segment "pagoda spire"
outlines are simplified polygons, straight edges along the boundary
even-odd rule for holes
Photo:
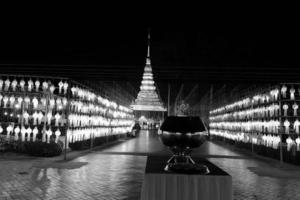
[[[148,47],[147,54],[147,58],[150,58],[150,30],[148,30]]]
[[[150,29],[148,29],[148,45],[147,52],[146,65],[151,65],[150,52]]]

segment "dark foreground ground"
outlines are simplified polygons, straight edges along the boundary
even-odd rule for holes
[[[87,153],[81,153],[73,159],[68,161],[62,161],[62,157],[52,158],[37,158],[31,157],[0,154],[0,200],[5,199],[26,199],[30,200],[39,199],[64,199],[81,200],[86,199],[90,200],[95,199],[111,200],[120,199],[138,200],[139,199],[147,155],[168,155],[169,153],[159,141],[155,132],[142,131],[138,138],[127,140]],[[194,156],[201,156],[205,157],[231,175],[233,179],[234,200],[295,200],[300,199],[300,167],[286,164],[282,165],[277,161],[271,159],[254,156],[250,154],[223,144],[218,144],[209,141],[193,152]]]

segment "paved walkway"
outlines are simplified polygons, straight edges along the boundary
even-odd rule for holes
[[[139,138],[129,140],[106,147],[66,162],[53,159],[49,159],[18,156],[13,159],[4,158],[0,156],[0,199],[70,199],[75,200],[80,199],[99,199],[104,200],[119,199],[139,200],[141,187],[146,160],[146,155],[153,154],[165,155],[169,153],[154,134],[149,132],[142,132]],[[296,200],[300,199],[300,167],[285,164],[281,166],[278,161],[267,159],[246,154],[239,150],[227,146],[216,144],[211,142],[207,142],[194,152],[192,156],[205,156],[212,162],[231,174],[233,178],[234,199],[239,200],[283,200]]]

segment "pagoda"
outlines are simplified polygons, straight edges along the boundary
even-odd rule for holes
[[[150,33],[148,33],[148,46],[147,53],[146,64],[144,68],[143,79],[141,82],[140,90],[136,99],[131,105],[131,108],[134,110],[137,117],[141,117],[145,118],[150,119],[153,121],[160,121],[159,117],[160,118],[161,118],[159,113],[163,113],[167,110],[160,99],[156,90],[155,83],[153,79],[153,75],[150,56]]]

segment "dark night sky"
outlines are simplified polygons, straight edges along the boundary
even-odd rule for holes
[[[200,68],[203,66],[233,66],[240,65],[235,69],[239,69],[242,66],[271,66],[298,65],[299,46],[299,32],[292,29],[281,30],[280,27],[263,28],[255,29],[251,28],[231,29],[181,29],[171,30],[153,27],[152,34],[151,52],[153,63],[159,69],[165,66],[196,66]],[[144,65],[144,59],[146,51],[146,37],[147,31],[146,27],[130,29],[120,28],[115,27],[110,29],[105,27],[96,29],[90,28],[74,30],[51,27],[48,29],[27,29],[21,28],[2,32],[0,63],[51,64],[77,64],[110,65],[135,66]]]
[[[299,31],[292,26],[283,27],[279,26],[241,26],[237,25],[232,28],[228,26],[223,26],[211,28],[201,27],[184,28],[178,27],[168,28],[152,25],[151,36],[151,54],[155,80],[162,84],[169,82],[195,82],[204,84],[211,83],[246,83],[292,81],[296,81],[300,78],[299,57]],[[135,84],[140,82],[145,62],[147,39],[147,25],[131,27],[117,26],[105,27],[100,24],[77,26],[70,28],[61,24],[59,26],[46,24],[41,27],[36,24],[24,24],[4,28],[0,40],[0,66],[2,73],[32,73],[71,77],[75,79],[106,80],[122,80],[130,81]]]

